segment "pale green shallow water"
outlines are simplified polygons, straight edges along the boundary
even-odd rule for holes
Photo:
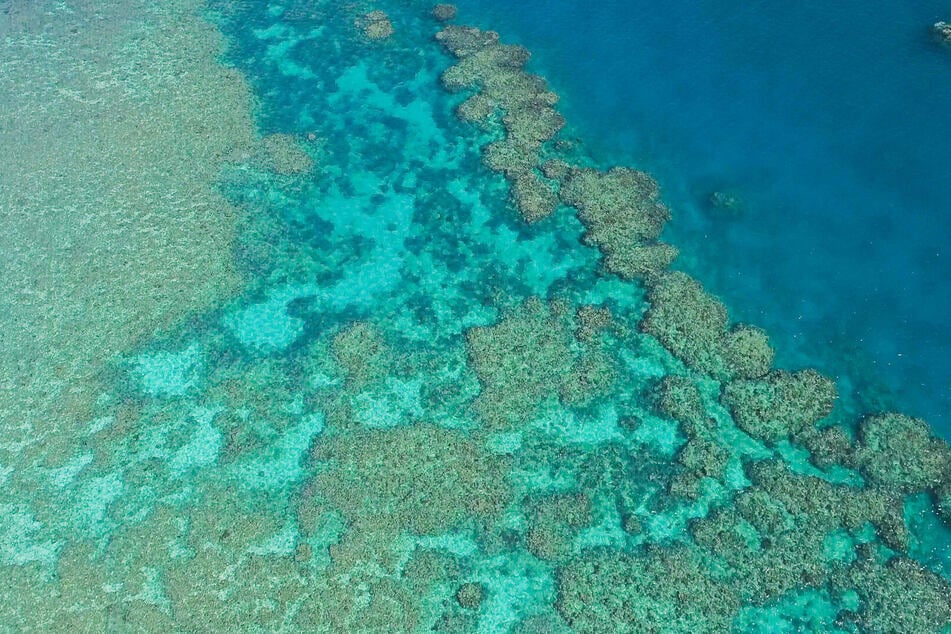
[[[816,374],[770,372],[771,352],[760,330],[728,324],[723,308],[686,277],[664,274],[667,252],[655,242],[664,216],[642,174],[607,170],[558,124],[549,92],[521,71],[522,54],[472,32],[450,29],[442,38],[459,60],[432,36],[443,27],[423,4],[391,2],[362,6],[336,2],[191,4],[181,1],[160,9],[135,7],[104,16],[96,6],[4,4],[4,67],[24,78],[5,98],[20,108],[50,103],[47,117],[6,121],[1,208],[18,248],[9,266],[20,275],[4,327],[3,425],[0,452],[0,631],[657,632],[941,632],[951,619],[951,452],[922,423],[896,415],[863,419],[846,388],[833,411],[833,384]],[[13,170],[13,151],[49,134],[49,122],[72,131],[30,170]],[[55,154],[81,147],[104,164],[100,172],[72,158],[65,182],[56,177]],[[58,218],[27,236],[21,220],[32,204]],[[224,35],[227,72],[216,65],[216,34],[197,17],[206,11]],[[490,115],[482,124],[457,120],[456,107],[483,85],[482,96],[460,111]],[[105,26],[115,40],[68,43]],[[61,50],[62,59],[21,53],[44,46]],[[55,74],[74,62],[82,85]],[[79,227],[66,238],[52,231],[54,224]],[[82,192],[97,183],[113,196]]]

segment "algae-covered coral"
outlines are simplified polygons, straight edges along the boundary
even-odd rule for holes
[[[46,436],[43,452],[0,462],[0,631],[604,632],[723,632],[730,631],[939,632],[948,625],[949,451],[924,422],[897,414],[843,411],[836,382],[813,370],[778,367],[765,331],[731,321],[728,309],[695,280],[671,269],[677,250],[659,240],[671,216],[652,177],[634,168],[601,165],[579,145],[558,142],[565,122],[545,81],[527,71],[529,53],[492,32],[452,25],[454,6],[290,0],[265,4],[214,2],[214,17],[231,40],[230,59],[256,90],[263,141],[224,172],[221,191],[245,214],[231,265],[248,273],[245,290],[143,339],[109,366],[74,433]]]

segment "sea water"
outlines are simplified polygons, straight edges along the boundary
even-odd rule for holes
[[[543,128],[556,97],[522,71],[522,51],[495,47],[493,36],[445,27],[424,3],[315,1],[133,4],[114,14],[86,2],[6,6],[4,65],[21,87],[5,94],[20,163],[6,150],[0,201],[17,248],[8,254],[16,308],[39,306],[30,322],[3,314],[4,337],[22,358],[6,358],[0,394],[0,631],[637,632],[947,631],[951,620],[951,450],[922,422],[897,414],[870,417],[851,387],[802,368],[839,362],[842,352],[823,338],[785,353],[788,314],[772,337],[780,372],[765,332],[735,323],[774,324],[710,296],[699,284],[629,247],[658,247],[650,228],[663,213],[645,175],[617,167],[655,167],[667,201],[677,203],[677,188],[734,192],[743,200],[736,223],[755,215],[759,190],[717,172],[706,181],[676,180],[647,140],[664,126],[617,127],[636,136],[615,146],[593,128],[587,142],[583,91],[559,72],[549,41],[530,71],[551,70],[569,126],[552,140]],[[709,216],[685,194],[663,236],[683,249],[677,264],[719,291],[708,271],[716,239],[699,245],[690,229]],[[552,207],[529,223],[511,183],[528,171],[549,191]],[[517,15],[466,6],[456,22],[474,23],[529,40]],[[492,107],[483,125],[459,119],[460,105],[478,92]],[[509,137],[522,139],[507,156],[513,173],[492,171],[492,144]],[[39,201],[54,220],[25,231],[20,211]],[[635,261],[637,276],[610,269],[618,253]],[[199,245],[219,256],[221,242],[231,247],[225,262],[201,259]],[[52,139],[95,164],[55,155]],[[602,77],[597,90],[618,89]]]
[[[679,264],[727,299],[737,318],[765,326],[776,338],[782,366],[816,365],[833,374],[850,377],[871,407],[900,407],[931,420],[944,434],[951,434],[947,414],[951,401],[951,346],[946,329],[951,313],[951,265],[946,246],[951,234],[948,199],[951,176],[944,140],[951,129],[951,55],[930,34],[931,24],[947,17],[947,2],[804,2],[791,6],[762,3],[608,1],[604,2],[463,2],[459,5],[480,24],[506,23],[511,37],[532,49],[538,65],[564,93],[564,109],[584,140],[615,160],[635,161],[657,176],[675,212],[668,235],[688,253]],[[733,197],[735,208],[711,205],[716,191]]]

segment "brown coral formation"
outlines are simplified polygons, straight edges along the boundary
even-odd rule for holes
[[[573,553],[574,540],[579,530],[592,523],[591,501],[585,493],[549,495],[527,500],[524,505],[527,509],[528,529],[526,533],[526,547],[532,554],[541,559],[552,561],[563,561]]]
[[[343,329],[334,336],[331,346],[333,357],[345,374],[348,385],[358,387],[384,377],[393,365],[394,357],[381,332],[370,322],[354,322]]]
[[[482,391],[475,405],[482,418],[490,427],[502,428],[527,422],[534,413],[537,406],[545,397],[556,393],[564,377],[570,372],[574,359],[571,348],[571,339],[564,326],[538,298],[531,298],[493,326],[473,328],[466,335],[469,357],[482,385]]]
[[[484,161],[490,168],[505,175],[512,186],[511,193],[513,203],[526,222],[535,222],[549,216],[557,206],[558,199],[552,184],[538,170],[542,145],[553,138],[564,125],[564,119],[552,107],[557,101],[557,96],[548,90],[543,78],[526,73],[523,69],[529,57],[528,51],[522,47],[500,44],[497,33],[481,31],[471,27],[447,26],[435,36],[459,61],[442,74],[442,83],[450,91],[473,89],[477,91],[457,108],[458,117],[466,121],[486,122],[498,111],[502,112],[501,123],[506,138],[485,148]]]
[[[865,558],[834,578],[834,583],[843,591],[856,590],[863,607],[855,619],[865,632],[943,632],[951,622],[951,588],[944,579],[912,560],[904,557],[896,557],[883,565],[871,558]]]
[[[300,142],[293,134],[276,133],[265,136],[262,142],[264,153],[265,166],[282,175],[298,175],[307,173],[313,169],[314,163],[310,155],[305,151]]]
[[[457,12],[457,8],[451,4],[442,3],[434,6],[432,12],[434,18],[441,22],[452,21],[456,16]]]
[[[702,478],[722,479],[730,453],[717,442],[703,436],[698,435],[691,438],[679,451],[677,462],[684,469],[673,481],[670,488],[671,495],[695,500],[700,494],[699,486]]]
[[[664,415],[681,423],[689,435],[695,430],[706,426],[708,417],[699,390],[694,382],[686,377],[675,375],[668,375],[661,379],[653,389],[651,396],[657,410]]]
[[[470,329],[466,334],[469,358],[482,386],[482,391],[474,405],[484,423],[494,429],[512,428],[529,422],[540,403],[547,398],[557,396],[566,406],[583,407],[610,390],[616,378],[615,362],[608,352],[606,343],[574,338],[586,332],[593,335],[594,330],[585,330],[581,324],[576,324],[572,312],[566,307],[563,311],[555,301],[549,306],[534,296],[509,313],[495,325]],[[594,306],[581,312],[599,322],[590,312]],[[587,328],[602,328],[596,322]]]
[[[386,13],[380,10],[374,10],[361,17],[357,22],[358,27],[361,29],[365,37],[373,41],[378,41],[386,39],[393,35],[394,29],[391,21]]]
[[[755,378],[764,374],[772,364],[773,351],[763,330],[739,324],[728,330],[728,315],[726,309],[718,299],[707,293],[697,281],[682,272],[670,272],[659,277],[648,293],[649,309],[641,323],[642,330],[658,339],[663,345],[688,366],[717,378]]]
[[[579,218],[587,229],[584,238],[585,243],[598,248],[603,253],[605,270],[627,279],[651,279],[668,268],[677,255],[676,248],[656,241],[671,213],[658,199],[659,191],[656,183],[648,174],[627,168],[614,168],[605,173],[593,169],[571,168],[561,181],[560,196],[565,203],[577,208]]]
[[[3,169],[0,204],[5,219],[0,245],[0,329],[4,333],[0,369],[0,421],[21,421],[0,431],[3,447],[39,440],[39,445],[0,455],[5,466],[42,459],[35,454],[50,454],[93,416],[94,401],[102,389],[98,381],[108,364],[154,332],[174,326],[238,292],[242,281],[233,264],[235,227],[240,214],[221,194],[216,184],[226,162],[250,156],[256,143],[248,87],[236,71],[222,67],[217,58],[224,44],[220,33],[201,18],[202,2],[149,3],[136,0],[116,5],[82,0],[65,5],[51,3],[18,3],[43,13],[37,22],[5,19],[1,56],[0,159]]]
[[[828,415],[832,410],[837,394],[834,382],[813,370],[805,370],[797,372],[775,371],[758,380],[735,381],[727,385],[723,394],[723,402],[729,408],[737,425],[753,437],[770,442],[774,442],[803,431]]]
[[[883,492],[831,484],[818,478],[793,474],[782,462],[771,461],[757,464],[751,470],[753,485],[738,496],[733,507],[720,510],[693,524],[692,533],[699,546],[721,558],[735,572],[734,581],[743,599],[757,604],[770,601],[796,588],[823,585],[831,570],[844,570],[848,565],[848,558],[830,560],[826,552],[826,538],[835,531],[859,532],[868,521],[892,547],[900,550],[907,547],[907,532],[904,525],[900,498]]]
[[[858,441],[854,456],[854,463],[868,479],[873,482],[907,492],[935,489],[951,479],[951,448],[943,441],[935,437],[928,424],[921,420],[899,414],[884,414],[865,418],[859,426]]]
[[[460,432],[427,425],[413,425],[389,430],[367,430],[325,439],[317,443],[313,451],[313,458],[323,466],[310,485],[310,491],[300,506],[304,526],[314,526],[320,523],[308,518],[329,508],[337,510],[355,531],[379,532],[390,536],[404,532],[419,535],[441,534],[472,518],[489,518],[501,511],[508,499],[504,460],[486,453],[471,439]]]
[[[577,559],[558,571],[558,593],[556,607],[574,631],[596,634],[620,633],[707,632],[728,632],[735,612],[739,607],[739,600],[730,584],[725,581],[712,578],[705,568],[705,563],[690,548],[678,547],[670,549],[655,548],[633,554],[625,553],[597,552]]]

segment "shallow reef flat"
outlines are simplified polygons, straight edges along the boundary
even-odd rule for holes
[[[212,62],[221,37],[183,3],[159,13],[196,28],[206,64],[233,88],[202,116],[223,119],[205,155],[179,150],[204,166],[188,174],[192,195],[217,201],[214,229],[166,228],[220,244],[202,248],[209,260],[172,258],[152,247],[114,272],[113,283],[140,265],[190,297],[166,313],[152,305],[139,322],[126,315],[137,295],[101,308],[127,328],[99,346],[56,349],[95,377],[63,375],[64,386],[89,393],[83,407],[33,418],[5,413],[31,441],[18,455],[15,435],[5,439],[0,466],[0,631],[261,632],[837,632],[949,632],[951,623],[951,450],[923,421],[889,412],[857,412],[842,406],[836,381],[808,368],[777,368],[767,332],[731,321],[729,309],[676,266],[677,249],[661,240],[665,223],[676,221],[653,178],[631,166],[603,165],[576,139],[558,109],[558,96],[530,66],[530,53],[493,32],[457,25],[451,5],[295,0],[267,3],[214,1],[207,16],[225,36],[227,72]],[[146,65],[171,52],[155,8],[137,40]],[[168,151],[143,156],[129,171],[167,191],[172,173],[157,163],[181,155]],[[123,232],[155,232],[171,210],[130,219]],[[124,155],[130,140],[88,158]],[[149,86],[166,78],[130,71]],[[65,337],[53,318],[39,324]],[[142,25],[137,15],[109,23]],[[183,129],[212,122],[188,117]]]
[[[200,1],[102,3],[79,1],[66,3],[5,1],[0,19],[0,187],[0,328],[3,350],[0,360],[0,415],[4,419],[3,452],[14,446],[20,454],[5,453],[2,461],[42,462],[42,449],[33,446],[59,443],[55,436],[74,437],[96,401],[95,382],[116,355],[127,352],[157,331],[208,309],[239,290],[242,285],[231,256],[239,211],[223,197],[215,186],[224,162],[250,153],[255,141],[250,94],[242,75],[217,63],[223,44],[220,34],[200,16]]]

